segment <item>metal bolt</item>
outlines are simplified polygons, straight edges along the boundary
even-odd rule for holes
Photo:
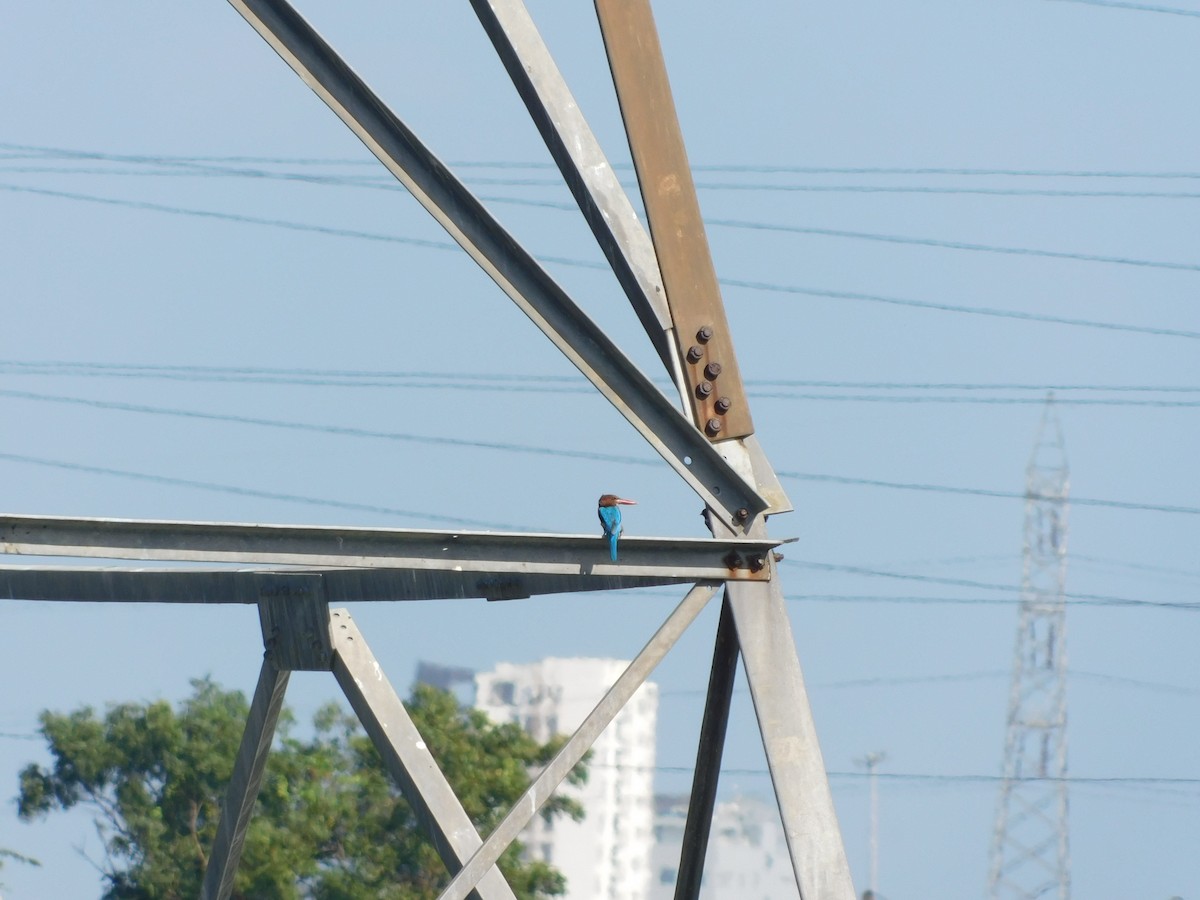
[[[740,554],[735,551],[730,551],[722,560],[728,569],[738,569],[744,567],[744,561]]]
[[[713,336],[713,330],[711,326],[705,325],[699,329],[696,336],[698,341],[706,344]]]
[[[749,557],[749,566],[752,571],[761,571],[766,565],[764,557],[761,555],[756,554]]]
[[[749,509],[743,507],[736,510],[735,515],[736,520],[740,522],[746,521],[749,517]]]
[[[714,436],[720,433],[723,427],[723,423],[716,417],[708,419],[705,427],[706,433],[710,436]]]
[[[732,406],[732,402],[729,397],[722,396],[716,401],[715,406],[716,411],[720,414],[726,414]]]
[[[703,348],[698,345],[692,345],[687,352],[686,356],[689,363],[696,364],[703,358],[704,353]]]
[[[713,391],[713,385],[708,381],[704,381],[697,385],[695,392],[700,399],[704,399],[711,395]]]
[[[711,362],[705,367],[704,371],[705,377],[711,380],[716,378],[722,373],[722,367],[720,363],[716,362]]]

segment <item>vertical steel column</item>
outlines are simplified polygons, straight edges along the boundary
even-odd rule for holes
[[[737,631],[742,657],[762,736],[767,761],[781,815],[781,819],[802,900],[856,900],[853,885],[793,637],[778,578],[768,583],[752,585],[727,584],[727,592]]]
[[[334,651],[333,672],[388,769],[450,872],[455,874],[481,845],[480,837],[407,712],[346,609],[332,610],[331,634]],[[478,888],[470,895],[481,899],[515,900],[515,896],[493,861],[478,880]]]
[[[258,794],[289,678],[289,672],[276,667],[269,657],[265,657],[260,673],[244,732],[223,806],[217,831],[207,864],[201,896],[202,900],[228,900],[232,892],[234,878],[241,856],[247,831]]]
[[[723,602],[716,636],[705,710],[701,728],[697,758],[683,839],[674,900],[698,900],[713,815],[739,651],[738,641],[728,597]]]

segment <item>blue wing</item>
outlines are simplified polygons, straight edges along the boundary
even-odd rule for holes
[[[621,533],[621,512],[618,506],[605,507],[598,507],[598,514],[603,530],[603,534],[608,539],[611,561],[617,561],[617,541]]]

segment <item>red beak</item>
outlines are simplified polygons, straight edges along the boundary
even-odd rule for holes
[[[637,502],[633,500],[621,498],[616,498],[615,502],[620,505],[637,505]]]

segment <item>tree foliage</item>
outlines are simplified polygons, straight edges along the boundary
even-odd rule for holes
[[[79,806],[91,808],[104,848],[104,900],[190,900],[197,897],[248,709],[245,697],[205,679],[193,681],[193,693],[174,710],[167,702],[113,705],[101,718],[90,706],[65,714],[44,711],[39,720],[53,760],[49,767],[30,765],[21,772],[18,812],[25,821]],[[432,900],[449,879],[445,867],[417,824],[415,814],[392,784],[375,749],[354,719],[332,704],[316,713],[310,738],[294,737],[291,716],[285,709],[247,836],[233,897],[260,900]],[[529,771],[548,762],[562,742],[538,743],[515,724],[495,725],[480,711],[461,708],[451,694],[419,685],[406,707],[479,832],[487,835],[529,785]],[[521,846],[513,845],[499,863],[518,897],[532,899],[560,895],[566,887],[562,876],[546,864],[521,860]],[[543,809],[544,816],[583,816],[576,802],[558,797]],[[587,777],[581,768],[570,777],[576,784]]]

